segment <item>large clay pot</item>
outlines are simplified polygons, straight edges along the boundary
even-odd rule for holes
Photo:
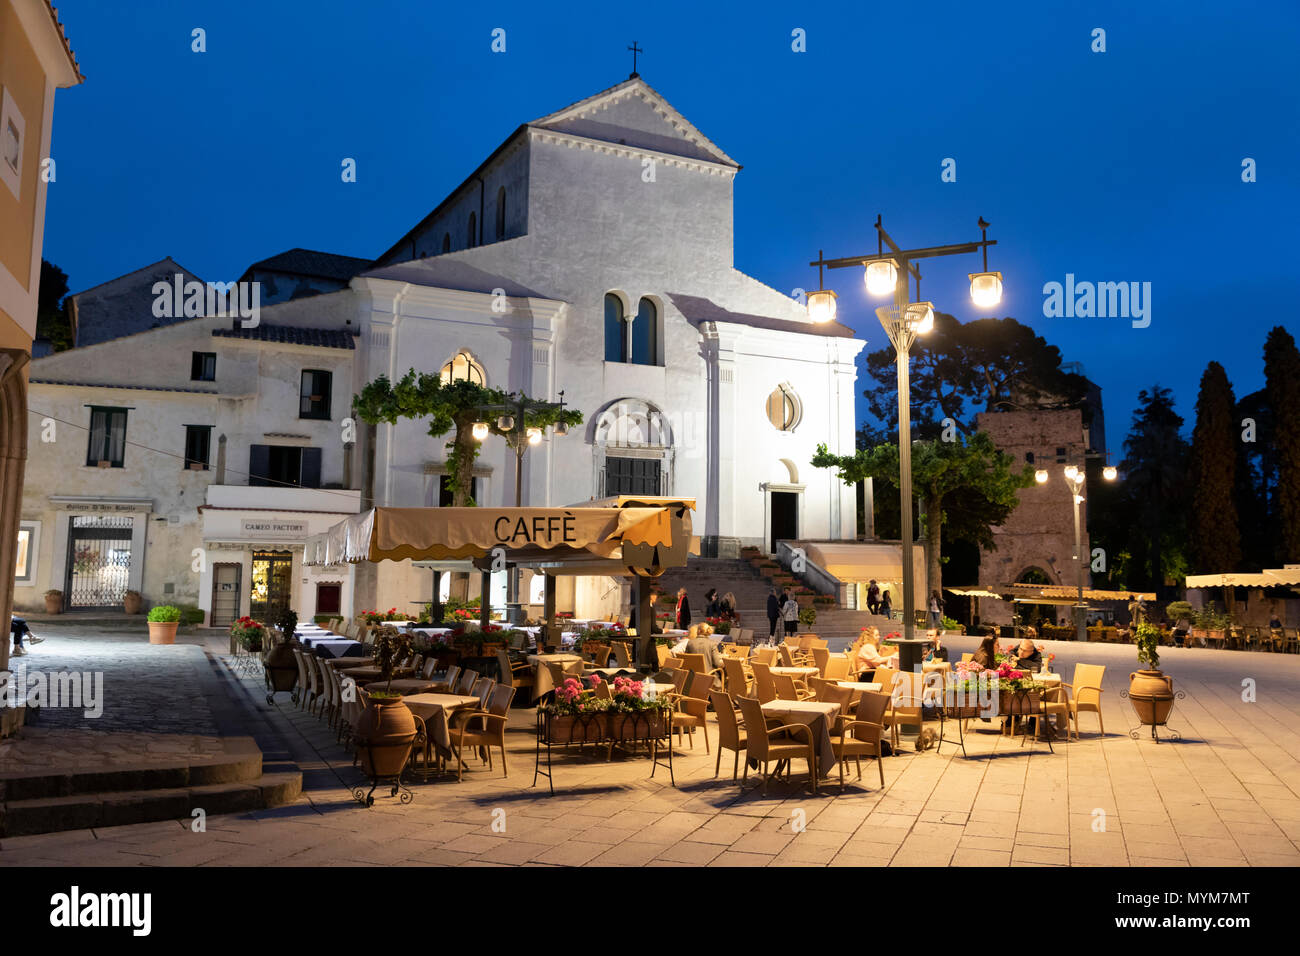
[[[142,597],[139,592],[127,590],[125,593],[123,601],[123,610],[125,614],[132,615],[141,613],[142,607]]]
[[[358,743],[358,751],[362,768],[368,776],[380,778],[397,777],[405,767],[417,734],[414,717],[401,698],[372,698],[358,720],[354,736]]]
[[[1174,703],[1174,694],[1172,688],[1172,679],[1158,670],[1141,670],[1130,674],[1129,698],[1135,712],[1142,724],[1149,726],[1164,725]]]
[[[268,682],[272,693],[280,691],[292,691],[297,683],[298,675],[297,661],[294,655],[290,640],[282,640],[274,644],[266,655],[264,662]]]
[[[47,614],[55,614],[62,613],[63,609],[63,593],[60,591],[51,591],[44,594],[44,601],[45,609]]]
[[[150,644],[174,644],[179,622],[148,622]]]

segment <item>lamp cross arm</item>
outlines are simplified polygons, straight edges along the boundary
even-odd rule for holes
[[[976,242],[928,247],[902,251],[877,253],[810,262],[810,266],[823,265],[830,269],[856,267],[861,267],[873,261],[892,260],[905,262],[910,271],[916,269],[911,260],[972,253],[998,243],[997,240],[982,240]]]

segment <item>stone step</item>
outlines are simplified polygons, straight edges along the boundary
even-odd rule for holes
[[[191,819],[193,810],[201,809],[208,815],[243,812],[283,805],[296,800],[302,792],[302,773],[296,769],[280,772],[268,765],[269,771],[254,779],[180,787],[90,792],[9,801],[0,807],[0,837],[12,837],[75,829],[107,827],[156,821]]]

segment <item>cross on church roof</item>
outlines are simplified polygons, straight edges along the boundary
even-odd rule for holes
[[[645,52],[643,48],[639,48],[636,41],[634,41],[633,45],[627,48],[629,51],[633,52],[633,70],[628,79],[638,78],[639,74],[636,67],[637,54],[641,52]]]

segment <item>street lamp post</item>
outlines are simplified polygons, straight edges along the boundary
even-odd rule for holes
[[[1073,609],[1075,618],[1076,640],[1083,641],[1087,640],[1085,612],[1087,607],[1083,598],[1085,566],[1081,535],[1082,530],[1080,508],[1085,499],[1080,493],[1086,480],[1086,470],[1072,464],[1065,467],[1063,474],[1072,496],[1074,528],[1074,557],[1076,564],[1077,601]],[[1114,467],[1107,465],[1103,470],[1103,478],[1108,481],[1114,481],[1117,473]],[[1035,479],[1041,485],[1049,479],[1049,473],[1042,468],[1035,472]]]
[[[915,629],[915,606],[913,552],[910,402],[910,349],[917,335],[925,335],[934,326],[932,303],[920,301],[920,271],[914,260],[983,251],[985,272],[970,274],[972,299],[978,307],[992,307],[1000,301],[1002,288],[1001,273],[987,271],[987,248],[997,242],[986,238],[989,224],[980,217],[981,240],[977,242],[901,250],[883,228],[879,214],[875,224],[878,241],[878,253],[828,260],[819,252],[819,259],[809,264],[819,268],[819,289],[808,294],[808,313],[814,321],[827,321],[834,318],[836,311],[835,293],[821,288],[821,268],[861,267],[865,269],[864,280],[869,294],[876,296],[894,293],[894,305],[876,309],[877,316],[896,351],[899,410],[898,420],[899,460],[900,534],[904,553],[902,557],[904,640],[913,641]],[[917,301],[909,301],[907,275],[915,278]],[[900,270],[903,274],[903,283],[897,282]]]
[[[476,413],[489,418],[496,415],[498,432],[503,434],[516,456],[515,483],[515,508],[522,508],[522,474],[523,456],[528,447],[539,444],[543,437],[542,427],[526,425],[526,415],[531,412],[563,410],[565,406],[563,389],[559,393],[560,402],[550,402],[529,398],[521,392],[508,394],[504,403],[479,406]],[[520,573],[517,565],[512,565],[507,577],[507,620],[511,623],[522,623],[523,617],[520,595]],[[472,435],[481,443],[492,431],[485,421],[473,425]],[[561,420],[554,425],[554,434],[561,437],[567,434],[567,425]],[[482,606],[486,609],[487,595],[482,598]]]

